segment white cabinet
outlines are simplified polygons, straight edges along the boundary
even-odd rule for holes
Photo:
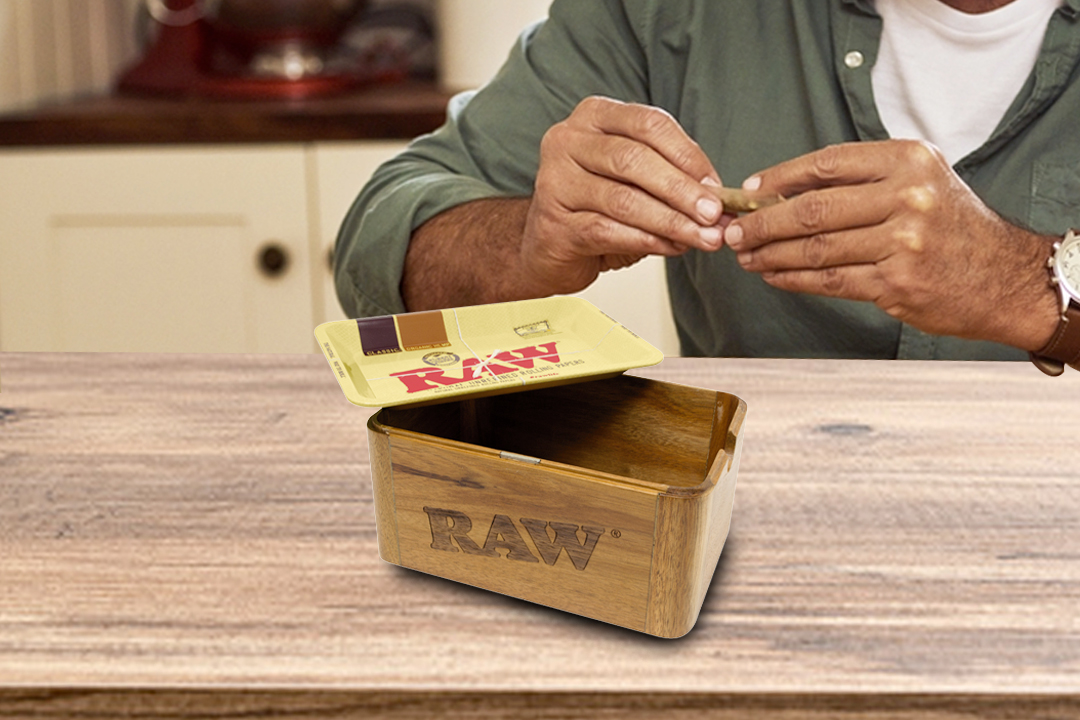
[[[378,166],[406,147],[405,141],[247,147],[232,146],[72,150],[20,150],[0,152],[0,351],[247,352],[316,352],[312,329],[321,322],[344,318],[336,299],[329,259],[339,226],[353,200]]]
[[[310,270],[308,204],[303,148],[213,149],[137,149],[4,152],[0,157],[0,347],[8,351],[307,352],[312,349],[313,297]],[[259,267],[266,248],[284,264],[276,272]]]

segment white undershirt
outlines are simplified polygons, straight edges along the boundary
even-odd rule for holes
[[[1008,5],[986,13],[969,14],[953,9],[940,0],[876,0],[876,9],[884,21],[879,54],[871,74],[875,100],[881,120],[892,138],[924,139],[938,146],[952,165],[984,143],[993,132],[1032,71],[1051,15],[1062,0],[1014,0]]]

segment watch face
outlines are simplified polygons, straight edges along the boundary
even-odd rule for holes
[[[1061,249],[1057,252],[1055,264],[1059,280],[1068,294],[1080,302],[1080,236],[1075,236],[1062,245]]]

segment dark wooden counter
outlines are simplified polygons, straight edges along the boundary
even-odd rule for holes
[[[413,81],[378,85],[342,96],[304,101],[226,101],[199,99],[169,99],[115,96],[90,98],[0,115],[0,147],[98,145],[313,142],[394,139],[409,139],[442,125],[449,96],[430,83]]]
[[[749,406],[732,530],[696,629],[682,640],[661,640],[388,565],[378,559],[364,425],[371,411],[348,405],[321,356],[225,356],[0,354],[0,718],[516,718],[931,719],[1080,718],[1080,472],[1076,463],[1080,373],[1049,380],[1027,364],[669,359],[638,374],[737,393]]]

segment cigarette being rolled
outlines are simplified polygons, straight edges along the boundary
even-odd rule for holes
[[[722,202],[725,213],[748,213],[781,202],[785,198],[775,193],[750,192],[739,188],[734,188],[713,186],[709,188],[718,198]]]

